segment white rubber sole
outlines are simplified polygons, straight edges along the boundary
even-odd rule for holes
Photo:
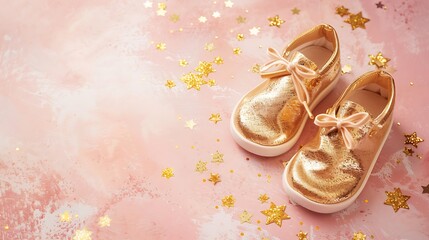
[[[232,136],[236,143],[246,150],[259,156],[272,157],[280,155],[286,152],[292,148],[298,140],[308,119],[308,113],[305,117],[301,123],[297,132],[294,137],[287,142],[279,145],[273,146],[267,146],[255,143],[244,137],[236,127],[234,119],[239,105],[248,93],[246,93],[240,100],[236,106],[235,106],[230,119],[230,128]],[[339,80],[340,72],[331,82],[329,86],[323,91],[318,95],[309,107],[311,111],[312,110],[333,90]]]
[[[366,184],[378,158],[381,151],[389,135],[393,123],[393,119],[389,125],[388,131],[384,137],[382,143],[378,149],[376,154],[369,167],[368,172],[363,181],[360,187],[355,194],[346,200],[339,203],[333,204],[324,204],[318,203],[308,199],[298,192],[291,186],[289,184],[287,180],[287,173],[289,169],[290,164],[287,165],[282,175],[282,179],[283,187],[290,200],[296,204],[304,207],[312,211],[320,213],[332,213],[340,211],[348,207],[355,201],[362,191]],[[292,160],[295,156],[291,158]]]

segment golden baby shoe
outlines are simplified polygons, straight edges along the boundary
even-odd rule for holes
[[[252,153],[263,156],[277,156],[289,150],[297,141],[309,116],[313,118],[311,111],[335,86],[340,74],[340,58],[338,37],[334,28],[323,23],[304,33],[289,44],[284,50],[282,54],[271,48],[268,49],[268,53],[272,60],[260,68],[261,78],[267,79],[245,95],[238,103],[232,113],[230,126],[233,138],[240,146]]]
[[[350,85],[332,107],[327,110],[326,114],[321,114],[315,117],[315,124],[320,127],[316,136],[301,148],[292,158],[286,166],[282,179],[284,188],[290,200],[312,211],[323,213],[330,213],[342,210],[352,204],[361,192],[367,181],[390,131],[393,121],[392,116],[395,100],[395,88],[394,81],[391,75],[384,71],[373,71],[363,75]]]

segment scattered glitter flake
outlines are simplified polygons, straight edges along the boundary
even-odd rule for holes
[[[419,154],[417,154],[416,157],[420,159],[424,158]]]
[[[222,163],[224,162],[223,158],[224,154],[223,154],[218,151],[215,152],[217,153],[213,153],[212,156],[212,162],[218,163]]]
[[[236,19],[236,20],[238,24],[242,24],[246,22],[246,18],[242,16],[238,16]]]
[[[224,1],[224,3],[225,7],[230,8],[232,8],[234,3],[230,0],[226,0],[228,1]]]
[[[292,14],[295,15],[299,15],[301,10],[295,7],[292,9],[291,10]]]
[[[402,124],[399,122],[397,122],[397,125],[400,126]]]
[[[179,61],[179,65],[183,67],[187,66],[188,64],[187,60],[183,59],[180,59]]]
[[[219,56],[215,58],[214,61],[215,64],[219,65],[224,63],[224,61],[222,57]]]
[[[343,66],[341,70],[342,74],[346,74],[351,72],[352,70],[352,66],[348,64],[347,64]]]
[[[192,119],[185,122],[185,127],[191,129],[191,130],[198,124]]]
[[[254,73],[259,73],[260,71],[260,65],[259,64],[255,64],[254,66],[253,64],[251,71]]]
[[[70,222],[71,220],[71,216],[69,212],[70,211],[66,211],[61,214],[60,215],[60,222]]]
[[[429,194],[429,184],[426,186],[421,186],[423,190],[422,189],[422,194],[426,194],[424,193]]]
[[[205,162],[200,160],[196,163],[195,171],[201,173],[205,171],[207,171],[207,163],[209,162]]]
[[[166,10],[167,8],[167,7],[166,3],[162,2],[158,3],[158,9]]]
[[[260,27],[254,27],[250,29],[249,28],[250,35],[258,36],[256,35],[258,35],[260,31]]]
[[[207,82],[207,84],[211,87],[212,87],[216,85],[216,81],[213,79],[209,79]]]
[[[350,14],[349,10],[348,12],[349,9],[344,7],[345,6],[340,6],[336,8],[336,14],[340,15],[342,17]]]
[[[215,70],[213,68],[212,63],[203,61],[200,61],[198,66],[195,69],[195,71],[199,72],[202,75],[207,77],[209,74],[215,72]]]
[[[261,203],[265,203],[266,202],[270,199],[268,195],[266,194],[260,194],[260,197],[259,195],[258,199]]]
[[[91,240],[92,238],[91,239],[92,232],[86,229],[81,229],[83,230],[77,230],[74,235],[72,239],[73,240]]]
[[[319,226],[315,226],[315,230],[319,230],[321,228]]]
[[[9,225],[4,225],[4,230],[8,231],[10,229]]]
[[[98,221],[98,225],[101,227],[109,227],[111,222],[111,220],[109,216],[107,215],[103,215],[105,216],[100,217]]]
[[[307,233],[304,232],[300,230],[296,235],[298,238],[298,240],[308,240],[307,237]]]
[[[162,177],[166,177],[164,178],[169,179],[174,176],[173,169],[168,167],[169,168],[164,169],[162,172]]]
[[[235,201],[235,199],[233,195],[227,195],[229,196],[225,196],[222,200],[222,206],[230,208],[230,207],[234,207]]]
[[[201,23],[205,23],[207,20],[208,19],[204,16],[200,16],[198,19],[199,22]]]
[[[239,41],[243,41],[245,39],[244,34],[240,33],[238,35],[237,33],[236,39]]]
[[[219,113],[213,114],[215,113],[212,113],[209,119],[211,121],[215,123],[216,124],[220,121],[222,121],[222,119]]]
[[[222,15],[217,11],[215,11],[214,13],[213,11],[212,17],[217,18],[218,18]]]
[[[175,81],[169,80],[167,80],[165,84],[165,86],[171,89],[172,88],[176,86],[177,85],[173,82]]]
[[[164,43],[157,43],[156,45],[156,49],[162,51],[164,51],[166,48],[166,44]]]
[[[412,149],[413,148],[404,147],[403,153],[408,156],[413,156],[414,152]]]
[[[172,14],[170,17],[170,21],[174,22],[175,23],[179,21],[180,20],[180,16],[176,14]]]
[[[385,5],[380,1],[379,2],[375,4],[377,8],[386,9]]]
[[[268,19],[269,23],[269,27],[270,26],[280,27],[285,21],[281,19],[279,19],[281,18],[277,15],[273,17],[269,17]]]
[[[353,236],[352,240],[366,240],[366,235],[364,234],[360,231],[359,232],[355,232],[353,235]]]
[[[387,63],[391,60],[389,58],[385,58],[381,52],[380,52],[376,55],[371,55],[373,54],[368,55],[370,59],[369,63],[367,64],[371,65],[375,65],[378,69],[381,68],[385,68],[387,67]]]
[[[20,148],[18,147],[17,146],[15,150],[17,151],[20,151]]]
[[[242,224],[248,222],[246,223],[251,223],[251,219],[253,215],[245,210],[240,214],[240,219]]]
[[[365,23],[369,22],[370,20],[362,16],[362,12],[360,12],[356,14],[350,14],[348,19],[347,19],[343,22],[349,23],[351,26],[353,31],[354,30],[359,27],[365,29]]]
[[[214,44],[212,43],[206,43],[204,48],[205,50],[210,52],[214,50]]]
[[[410,144],[414,146],[416,148],[417,148],[419,143],[425,141],[422,138],[418,137],[416,132],[411,133],[413,134],[404,134],[404,135],[406,139],[404,142],[406,144]]]
[[[242,232],[241,231],[240,236],[244,236],[244,233]]]
[[[208,82],[201,77],[203,77],[201,74],[189,73],[187,74],[186,74],[181,77],[181,81],[183,81],[186,85],[187,83],[187,88],[188,90],[193,88],[199,91],[201,89],[201,85],[203,85],[207,83]]]
[[[370,200],[366,199],[365,198],[364,203],[368,203],[369,201]]]
[[[234,173],[234,170],[232,169],[231,168],[230,173]]]
[[[219,182],[221,182],[221,179],[219,174],[216,174],[210,173],[210,176],[209,181],[213,183],[213,185],[215,185]]]
[[[145,1],[144,3],[144,7],[147,8],[152,8],[153,4],[153,2],[151,1]]]
[[[290,216],[289,216],[285,213],[286,207],[285,205],[277,206],[275,203],[271,202],[270,208],[262,211],[261,212],[263,215],[267,216],[266,223],[266,225],[273,223],[277,224],[280,228],[282,225],[282,221],[288,219],[290,219]]]
[[[302,226],[304,223],[301,221],[298,223]]]
[[[240,55],[242,52],[240,48],[235,48],[234,47],[233,52],[235,55]]]
[[[260,177],[263,175],[259,173],[258,172],[257,176]]]
[[[400,189],[401,188],[394,188],[394,190],[395,191],[391,192],[386,191],[387,198],[385,202],[383,203],[386,205],[391,205],[395,212],[397,212],[400,208],[409,209],[407,202],[410,198],[410,196],[404,195],[402,193]]]
[[[409,86],[414,86],[414,83],[412,82],[408,83],[411,85]]]

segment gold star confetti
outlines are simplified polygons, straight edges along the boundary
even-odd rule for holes
[[[422,193],[423,194],[428,193],[429,195],[429,184],[426,186],[421,186],[423,190]]]
[[[242,224],[246,222],[249,223],[251,223],[251,219],[253,215],[245,210],[240,214],[240,219]]]
[[[214,44],[212,43],[206,43],[204,48],[205,50],[210,52],[214,50]]]
[[[277,14],[276,16],[268,18],[269,23],[269,27],[270,26],[280,27],[282,23],[283,25],[284,21],[285,20],[280,19],[280,18]]]
[[[236,19],[236,20],[238,24],[242,24],[246,22],[246,18],[242,16],[238,16]]]
[[[236,39],[239,41],[243,41],[245,39],[244,34],[239,33],[238,35],[237,33]]]
[[[152,8],[153,4],[154,3],[150,1],[146,1],[145,3],[144,1],[144,7],[147,8]]]
[[[60,222],[69,222],[71,221],[71,217],[69,211],[67,211],[63,212],[60,216]]]
[[[164,43],[157,43],[156,45],[156,49],[162,51],[164,51],[166,48],[166,44]]]
[[[196,172],[200,172],[201,173],[205,171],[207,171],[207,166],[206,166],[208,162],[205,162],[200,160],[200,161],[197,162],[195,169]]]
[[[211,121],[215,123],[216,124],[218,123],[216,122],[222,121],[222,119],[219,113],[215,113],[217,114],[211,114],[210,118],[208,119]]]
[[[393,208],[396,213],[400,208],[409,209],[407,202],[410,198],[410,196],[404,195],[402,193],[400,189],[401,188],[395,188],[393,192],[390,192],[386,191],[387,198],[385,202],[383,203],[386,205],[391,205]]]
[[[390,60],[389,58],[385,58],[380,51],[377,55],[371,55],[373,54],[368,55],[370,59],[369,63],[367,64],[371,65],[375,65],[378,69],[381,68],[386,68],[387,66],[387,62],[391,61]]]
[[[230,207],[234,207],[235,201],[235,199],[233,195],[227,195],[229,196],[225,196],[222,200],[222,206],[230,208]]]
[[[164,169],[162,172],[162,177],[166,177],[164,178],[169,179],[174,176],[173,169],[168,167],[169,168]]]
[[[212,156],[212,162],[218,163],[222,163],[224,162],[223,158],[224,154],[223,154],[218,151],[215,152],[217,153],[213,153]]]
[[[359,232],[355,232],[353,235],[353,239],[351,240],[366,240],[366,235],[364,234],[360,231]]]
[[[166,10],[167,8],[167,7],[166,3],[160,2],[162,3],[158,3],[158,9]]]
[[[260,197],[259,195],[258,199],[261,203],[265,203],[266,202],[270,199],[267,194],[260,194]]]
[[[249,30],[250,34],[256,36],[257,36],[260,31],[260,27],[254,27],[250,29]]]
[[[417,148],[419,143],[425,141],[422,138],[418,137],[416,132],[411,133],[413,134],[404,134],[404,135],[406,139],[404,142],[404,144],[410,144]]]
[[[213,79],[209,79],[207,82],[207,84],[211,87],[212,87],[216,85],[216,81]]]
[[[341,73],[344,74],[350,73],[352,70],[352,69],[351,65],[347,64],[343,66],[341,70]]]
[[[225,7],[230,8],[232,8],[234,3],[230,0],[226,0],[228,1],[224,1],[224,3]]]
[[[260,212],[266,216],[267,216],[266,223],[266,225],[268,225],[272,223],[276,223],[280,228],[282,225],[282,221],[291,218],[285,212],[286,206],[284,205],[278,206],[277,207],[275,203],[271,202],[270,208],[266,210]]]
[[[414,152],[412,149],[413,148],[404,147],[403,153],[408,156],[413,156]]]
[[[192,119],[185,122],[185,127],[191,129],[191,130],[198,124]]]
[[[295,15],[299,15],[299,14],[301,10],[295,7],[292,9],[291,10],[292,14]]]
[[[177,85],[173,82],[175,81],[169,80],[167,80],[165,84],[165,86],[171,89],[172,88],[176,86]]]
[[[350,14],[348,20],[347,18],[344,22],[351,24],[352,30],[354,30],[359,27],[365,29],[365,23],[366,23],[371,20],[368,19],[363,17],[362,16],[362,12],[357,13],[359,14]]]
[[[240,55],[242,52],[240,48],[235,48],[234,47],[233,52],[235,55]]]
[[[195,71],[199,72],[201,74],[206,77],[211,73],[215,72],[215,71],[212,66],[212,63],[203,61],[200,61],[198,66],[195,69]]]
[[[201,87],[201,85],[208,84],[206,83],[208,82],[203,79],[201,74],[187,73],[189,74],[186,74],[181,77],[181,81],[183,81],[186,85],[187,83],[187,88],[188,90],[192,88],[193,88],[199,91]]]
[[[342,17],[346,15],[348,15],[351,13],[348,10],[350,9],[343,7],[345,6],[339,6],[341,7],[337,7],[336,10],[336,14],[340,15]]]
[[[214,11],[216,12],[213,12],[212,16],[215,18],[219,18],[221,15],[218,11]]]
[[[180,20],[180,16],[176,14],[172,14],[170,17],[170,21],[175,23],[179,21]]]
[[[307,240],[307,233],[304,232],[300,230],[296,235],[298,238],[298,240]]]
[[[86,229],[81,229],[83,230],[77,230],[74,235],[72,239],[73,240],[91,240],[92,238],[91,239],[92,232]]]
[[[259,64],[255,64],[254,66],[253,64],[251,71],[254,73],[259,73],[260,71],[260,65]]]
[[[219,65],[224,63],[224,61],[222,57],[219,56],[215,58],[214,61],[215,64]]]
[[[200,16],[198,19],[199,22],[201,23],[205,23],[207,20],[208,19],[204,16]]]
[[[215,185],[219,182],[221,182],[221,179],[219,174],[216,174],[210,173],[210,176],[209,181],[213,183],[213,185]]]
[[[108,215],[103,215],[105,216],[100,217],[98,221],[98,225],[101,227],[109,227],[111,222],[111,220]]]

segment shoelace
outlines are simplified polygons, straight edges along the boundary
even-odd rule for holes
[[[260,72],[261,74],[265,74],[269,73],[269,68],[276,66],[284,67],[287,72],[286,73],[290,73],[293,84],[297,94],[297,97],[301,104],[303,104],[305,108],[311,119],[315,118],[314,117],[310,110],[308,105],[310,98],[309,93],[303,81],[304,79],[313,78],[317,77],[317,72],[305,66],[291,62],[286,59],[281,55],[273,48],[268,48],[268,54],[273,60],[261,67]]]
[[[327,133],[329,133],[337,128],[342,135],[345,145],[348,149],[352,149],[356,144],[354,139],[351,133],[348,128],[358,128],[364,126],[370,119],[370,115],[366,112],[360,112],[351,115],[345,118],[338,118],[332,115],[324,114],[320,114],[316,116],[314,123],[318,126],[323,127],[327,127],[325,128],[331,127]]]

